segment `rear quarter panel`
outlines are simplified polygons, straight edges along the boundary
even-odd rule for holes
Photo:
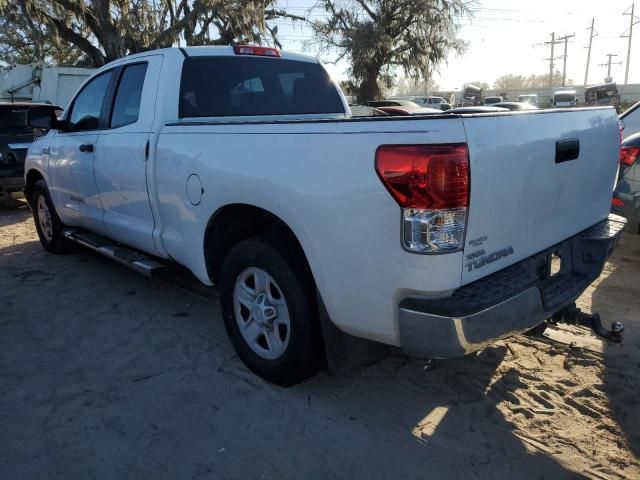
[[[460,285],[462,253],[429,256],[406,253],[400,245],[400,209],[383,186],[374,170],[375,153],[378,145],[465,142],[461,118],[452,117],[448,119],[322,122],[185,126],[166,126],[160,135],[153,177],[161,221],[161,242],[169,255],[192,270],[202,281],[209,282],[204,259],[204,233],[208,221],[221,207],[236,203],[254,205],[269,211],[283,220],[293,231],[303,247],[329,315],[337,326],[350,333],[391,344],[399,345],[396,314],[398,298],[412,294],[418,296],[446,296]],[[195,207],[186,198],[186,182],[191,173],[200,176],[204,191],[201,203]]]

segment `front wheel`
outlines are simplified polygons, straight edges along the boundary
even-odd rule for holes
[[[221,303],[225,326],[236,351],[241,359],[252,371],[268,381],[285,386],[300,382],[315,374],[322,364],[322,344],[312,280],[301,255],[291,253],[296,251],[285,238],[265,235],[240,242],[228,254],[223,264],[220,281]]]
[[[68,242],[63,236],[64,225],[59,218],[52,203],[48,189],[44,180],[40,180],[35,183],[31,197],[31,204],[36,230],[40,241],[44,249],[52,253],[64,253],[68,247]]]

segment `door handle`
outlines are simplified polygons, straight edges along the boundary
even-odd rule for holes
[[[94,145],[92,144],[82,144],[79,146],[79,150],[82,152],[90,153],[94,152]]]
[[[579,157],[580,149],[580,144],[578,139],[567,139],[565,140],[560,140],[556,142],[556,150],[555,163],[560,163],[576,159]]]

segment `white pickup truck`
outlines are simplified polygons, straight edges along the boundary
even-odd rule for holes
[[[251,370],[271,381],[287,385],[305,379],[322,367],[324,340],[319,318],[324,316],[342,333],[402,348],[407,354],[430,358],[451,358],[478,350],[493,339],[530,330],[570,305],[600,273],[624,222],[609,214],[620,149],[619,127],[613,108],[400,117],[353,118],[342,94],[318,60],[261,46],[170,48],[133,55],[106,65],[83,85],[59,120],[34,106],[29,112],[30,125],[51,130],[30,147],[25,169],[26,193],[43,248],[59,253],[71,242],[80,243],[147,273],[173,262],[188,268],[203,284],[219,286],[225,325],[238,354]],[[551,258],[561,258],[559,272],[551,271]]]

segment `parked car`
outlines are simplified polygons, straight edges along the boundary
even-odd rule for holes
[[[586,105],[611,105],[616,107],[619,105],[620,97],[616,83],[606,83],[604,84],[591,86],[585,88],[584,92]]]
[[[627,218],[628,222],[628,229],[635,233],[640,233],[640,162],[637,161],[640,156],[640,132],[625,138],[622,144],[620,154],[620,168],[618,182],[614,192],[612,203],[612,211]]]
[[[552,106],[556,108],[562,108],[575,107],[577,104],[577,96],[575,90],[561,90],[554,93],[552,99]]]
[[[640,132],[640,102],[638,102],[632,106],[620,115],[619,119],[621,123],[623,137],[627,137],[639,132]]]
[[[439,109],[422,107],[413,101],[405,100],[382,100],[380,101],[371,101],[366,103],[366,106],[372,107],[384,112],[392,116],[422,115],[429,114],[439,114],[444,113]]]
[[[531,110],[539,110],[539,108],[534,105],[530,103],[524,102],[499,102],[492,105],[492,107],[504,108],[510,110],[514,111]]]
[[[478,106],[467,106],[452,108],[445,113],[452,114],[467,114],[494,113],[506,112],[510,111],[506,108],[497,107],[493,106]]]
[[[445,111],[451,109],[451,104],[446,101],[443,97],[437,96],[429,96],[427,97],[413,97],[412,101],[423,107],[439,109]]]
[[[477,106],[481,105],[483,89],[479,87],[475,86],[471,84],[466,84],[463,91],[463,96],[460,106]]]
[[[402,348],[407,354],[430,358],[452,358],[480,349],[493,339],[526,332],[567,307],[598,277],[625,221],[609,213],[619,154],[619,128],[614,110],[588,109],[567,113],[446,114],[389,118],[353,118],[340,90],[317,59],[266,47],[232,46],[172,48],[136,54],[105,65],[83,85],[60,120],[36,106],[29,110],[30,126],[52,129],[30,146],[26,164],[26,192],[42,247],[59,254],[73,241],[150,275],[172,262],[184,266],[206,285],[218,285],[225,325],[239,357],[252,371],[273,382],[286,385],[306,379],[324,364],[324,346],[347,334]],[[561,274],[550,276],[551,255],[562,257]]]
[[[538,105],[538,95],[536,94],[524,94],[518,96],[518,102],[527,103],[536,106]]]
[[[384,116],[388,116],[388,114],[376,108],[371,107],[364,105],[354,104],[356,105],[350,105],[350,109],[353,117],[363,117]]]
[[[30,107],[38,104],[26,103],[0,103],[0,194],[18,192],[24,188],[24,164],[28,148],[34,139],[45,132],[27,125],[27,111]],[[61,107],[45,104],[39,104],[44,109],[50,109],[56,113],[61,112]]]
[[[504,100],[502,96],[486,96],[488,97],[484,97],[483,102],[484,105],[490,105],[498,103],[505,101]]]

